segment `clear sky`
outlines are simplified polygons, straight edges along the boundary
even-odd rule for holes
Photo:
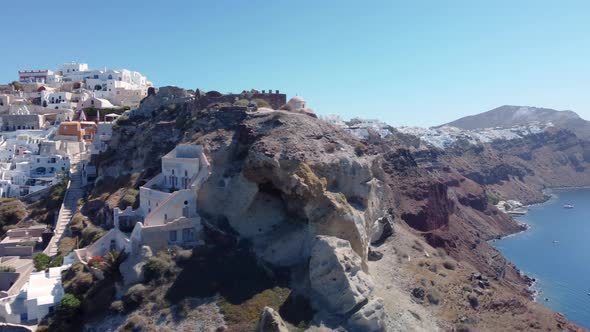
[[[507,104],[535,106],[573,110],[590,120],[590,1],[490,1],[302,0],[254,0],[166,1],[126,0],[78,1],[54,0],[48,1],[6,1],[1,4],[3,32],[0,42],[0,83],[17,79],[17,69],[55,69],[64,62],[76,61],[89,63],[92,68],[127,68],[143,72],[156,86],[175,85],[186,88],[235,92],[250,88],[284,90],[289,96],[302,95],[319,115],[335,113],[347,118],[355,116],[381,119],[393,125],[435,125]]]

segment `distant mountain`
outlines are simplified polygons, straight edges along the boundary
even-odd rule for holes
[[[464,129],[478,129],[500,127],[507,128],[519,125],[528,125],[536,123],[551,123],[557,127],[568,129],[575,133],[577,136],[586,138],[590,137],[590,121],[585,120],[580,117],[573,111],[559,111],[551,109],[533,107],[505,105],[480,114],[464,117],[444,125],[452,126]]]

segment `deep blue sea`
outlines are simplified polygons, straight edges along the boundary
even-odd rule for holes
[[[521,270],[528,275],[537,279],[536,288],[540,290],[537,301],[563,314],[571,320],[590,330],[590,260],[590,189],[570,189],[566,190],[553,190],[554,197],[546,203],[530,207],[527,215],[517,219],[526,223],[531,227],[527,231],[507,237],[493,243],[501,252]],[[574,204],[574,209],[565,209],[564,204]]]

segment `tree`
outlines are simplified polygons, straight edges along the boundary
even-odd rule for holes
[[[80,310],[81,306],[81,301],[72,294],[66,293],[59,303],[57,307],[57,313],[60,318],[69,320],[77,316]]]
[[[34,266],[37,271],[42,271],[47,269],[49,265],[50,261],[50,257],[43,253],[39,253],[33,256],[33,258]]]
[[[14,90],[18,91],[22,91],[23,89],[22,84],[20,82],[14,81],[9,84],[13,87]]]

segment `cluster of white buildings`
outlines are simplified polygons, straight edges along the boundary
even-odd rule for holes
[[[509,128],[489,128],[474,130],[469,130],[448,126],[427,128],[419,127],[397,127],[396,130],[402,133],[418,137],[423,142],[434,147],[442,149],[448,148],[458,141],[465,142],[469,144],[489,143],[495,140],[510,140],[522,138],[531,135],[541,133],[546,129],[554,125],[550,123],[532,124],[528,126],[516,126]]]
[[[352,134],[359,138],[364,139],[368,139],[370,136],[370,132],[373,132],[383,138],[389,136],[391,133],[391,127],[384,122],[374,119],[369,119],[353,118],[348,121],[343,120],[343,118],[338,115],[331,114],[321,118],[327,122],[342,128]]]
[[[108,110],[120,110],[136,108],[147,94],[152,83],[139,72],[126,69],[111,69],[93,70],[83,63],[70,63],[64,65],[55,71],[49,70],[22,70],[18,72],[18,86],[12,85],[0,87],[0,131],[13,131],[23,129],[37,129],[46,128],[52,124],[79,119],[82,111],[90,109],[95,110],[103,110],[102,115],[109,114]],[[94,113],[92,117],[98,116]]]
[[[21,197],[49,187],[57,183],[69,174],[70,168],[70,156],[56,142],[48,140],[54,130],[22,130],[14,132],[0,132],[0,197]]]
[[[145,76],[138,72],[125,69],[90,69],[87,63],[67,63],[55,71],[49,70],[19,70],[19,83],[34,87],[45,87],[48,91],[38,95],[43,105],[60,106],[72,108],[75,104],[82,103],[90,97],[108,100],[112,105],[136,107],[147,94],[147,89],[153,85]],[[36,97],[34,89],[28,89],[29,97]]]

